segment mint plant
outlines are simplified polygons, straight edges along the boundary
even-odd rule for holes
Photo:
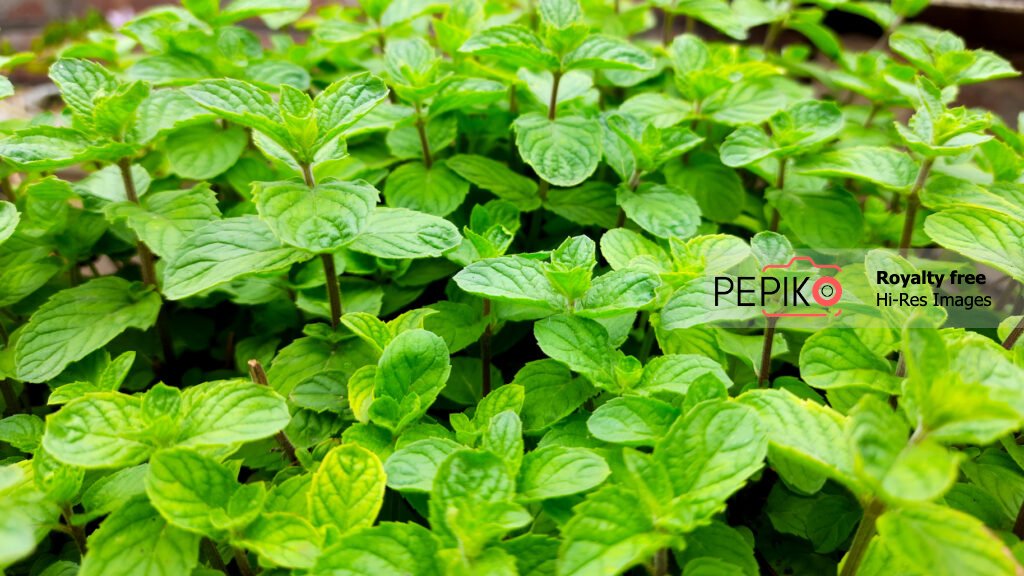
[[[621,574],[1018,574],[1024,570],[1024,456],[1019,435],[1024,424],[1024,134],[1009,121],[959,102],[959,87],[1018,75],[1009,62],[948,32],[910,22],[928,2],[620,1],[577,0],[416,2],[379,0],[311,9],[307,0],[185,0],[142,12],[117,29],[93,30],[38,53],[0,54],[0,100],[26,89],[8,80],[19,67],[45,67],[61,98],[54,110],[0,122],[0,566],[8,574],[612,575]],[[787,318],[788,292],[723,298],[723,287],[793,280],[789,265],[810,254],[820,263],[805,278],[842,282],[841,310]],[[882,30],[875,48],[850,51],[824,18],[833,9],[866,18]],[[990,300],[976,309],[932,304],[934,285],[910,279],[953,276],[970,277],[953,296]],[[901,295],[928,305],[879,305]],[[698,21],[722,34],[712,39],[696,35]]]

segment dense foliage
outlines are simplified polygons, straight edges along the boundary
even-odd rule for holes
[[[984,110],[956,107],[959,86],[1017,75],[1008,62],[947,32],[904,22],[925,8],[925,0],[710,0],[366,1],[309,12],[308,0],[188,0],[140,14],[116,30],[96,29],[43,53],[0,56],[0,70],[47,62],[64,106],[0,127],[0,380],[6,417],[0,423],[0,568],[17,575],[213,574],[462,575],[749,574],[1008,575],[1024,573],[1024,449],[1016,436],[1024,421],[1024,322],[1013,306],[1024,272],[1024,136]],[[999,330],[950,329],[942,307],[853,308],[819,321],[778,320],[753,309],[702,309],[707,277],[763,270],[804,250],[862,249],[861,261],[839,273],[846,290],[869,302],[876,270],[913,273],[934,266],[907,250],[939,245],[995,272],[1009,297],[994,303]],[[883,38],[872,51],[847,51],[822,19],[832,9],[876,22]],[[719,40],[675,33],[684,20]],[[263,36],[240,24],[256,17],[272,30]],[[0,75],[0,98],[16,89]],[[753,29],[764,45],[742,42]]]

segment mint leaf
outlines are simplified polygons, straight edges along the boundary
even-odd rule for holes
[[[190,387],[182,395],[183,416],[180,423],[177,441],[183,446],[205,446],[228,445],[266,438],[283,429],[288,423],[290,415],[284,398],[272,389],[249,382],[236,380],[212,382]]]
[[[385,474],[381,462],[372,452],[351,443],[333,448],[329,451],[313,476],[309,497],[311,520],[319,527],[334,531],[342,535],[373,524],[382,505],[385,488]]]
[[[652,398],[624,396],[615,398],[600,406],[587,420],[587,429],[597,438],[604,441],[629,446],[653,446],[666,434],[681,412],[669,403]]]
[[[557,186],[573,186],[579,184],[593,174],[601,157],[600,125],[594,120],[573,116],[551,120],[535,113],[520,116],[515,122],[516,144],[525,162],[535,169],[540,177]]]
[[[378,191],[365,181],[344,182],[331,178],[319,181],[312,189],[301,183],[289,181],[258,183],[254,189],[254,197],[261,217],[280,240],[285,244],[311,252],[324,253],[332,252],[351,242],[361,231],[378,200]]]
[[[457,443],[443,438],[429,438],[418,440],[400,448],[390,455],[384,464],[388,486],[394,490],[429,493],[433,486],[437,471],[441,465],[450,455],[464,447]]]
[[[198,563],[199,536],[169,525],[145,499],[136,497],[112,513],[88,539],[89,549],[83,560],[79,573],[85,575],[96,575],[129,572],[146,576],[158,576],[169,573],[189,573]]]
[[[550,446],[537,449],[526,454],[519,474],[518,487],[519,498],[528,501],[556,498],[587,491],[601,484],[610,475],[610,469],[602,457],[588,449],[554,446]]]
[[[395,169],[389,176],[384,189],[385,197],[389,206],[414,210],[437,216],[447,216],[462,204],[469,190],[469,183],[463,180],[447,167],[444,162],[436,162],[428,168],[423,162],[409,162]]]
[[[153,448],[140,433],[146,426],[142,416],[141,402],[138,398],[118,393],[105,392],[85,395],[69,402],[48,419],[42,443],[45,450],[62,462],[86,468],[122,467],[136,464],[145,460]]]
[[[141,284],[114,277],[103,277],[57,293],[35,312],[17,342],[15,356],[19,378],[32,382],[46,381],[61,373],[67,365],[102,347],[128,328],[145,329],[153,325],[160,308],[160,296]]]
[[[655,447],[654,459],[666,468],[677,496],[672,503],[672,523],[684,530],[690,530],[708,522],[712,515],[724,508],[726,499],[743,486],[747,479],[761,468],[767,452],[767,440],[763,435],[763,429],[755,412],[746,406],[730,402],[715,401],[700,403],[674,424]]]
[[[152,505],[175,527],[215,539],[222,539],[226,534],[215,522],[213,514],[217,510],[222,510],[239,486],[233,473],[213,459],[188,449],[176,448],[158,452],[151,457],[146,480],[146,491]]]
[[[185,179],[200,180],[212,178],[225,172],[239,159],[249,140],[244,130],[234,127],[223,129],[213,124],[204,124],[177,130],[167,137],[168,159],[172,172]]]
[[[459,244],[461,237],[453,224],[441,218],[401,208],[376,208],[360,234],[348,246],[351,250],[383,258],[391,258],[395,259],[437,257]]]
[[[246,274],[275,271],[312,257],[311,253],[285,246],[277,238],[269,227],[253,216],[243,216],[212,222],[191,234],[180,244],[177,252],[169,258],[164,271],[164,295],[170,299],[182,299],[212,288]]]

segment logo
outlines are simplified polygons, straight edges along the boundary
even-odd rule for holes
[[[810,256],[795,256],[784,264],[766,264],[761,270],[761,276],[715,276],[714,305],[719,307],[722,301],[740,307],[760,307],[763,315],[770,318],[791,317],[821,317],[838,316],[842,310],[833,308],[839,303],[843,293],[842,284],[831,274],[838,274],[843,269],[837,264],[818,264]]]

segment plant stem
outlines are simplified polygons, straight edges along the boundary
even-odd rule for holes
[[[480,341],[482,368],[482,396],[487,396],[491,390],[491,359],[492,355],[491,346],[492,334],[491,311],[491,301],[485,298],[483,301],[483,315],[487,323],[483,334]]]
[[[5,177],[0,178],[0,190],[12,203],[16,203],[16,196],[13,190],[10,180],[8,176],[3,176]]]
[[[510,167],[514,169],[518,166],[518,153],[514,137],[510,132],[508,146],[508,162]],[[514,82],[509,89],[509,98],[508,103],[510,116],[514,117],[518,115],[518,103],[517,88]]]
[[[880,110],[880,106],[876,103],[873,102],[870,108],[864,124],[864,128],[869,128],[871,125],[877,114]]]
[[[156,278],[155,267],[152,253],[141,239],[137,244],[137,248],[142,268],[143,282],[158,289]],[[125,157],[118,161],[118,165],[121,175],[127,198],[131,202],[138,205],[140,203],[131,173],[131,163],[129,158]]]
[[[663,548],[656,552],[652,559],[650,570],[651,576],[664,576],[668,574],[668,550]]]
[[[641,328],[644,332],[644,334],[639,354],[639,360],[644,364],[650,356],[656,337],[656,332],[653,326],[650,325],[650,312],[641,312],[640,324]]]
[[[326,280],[326,286],[327,294],[330,306],[330,321],[332,328],[337,328],[343,311],[342,307],[340,291],[338,284],[337,273],[332,254],[320,254]],[[310,164],[304,162],[301,166],[306,185],[311,189],[315,187],[315,179]]]
[[[642,174],[641,170],[634,170],[627,184],[630,190],[634,191],[638,188]],[[616,227],[620,228],[624,226],[626,222],[626,213],[620,206],[617,218]]]
[[[326,287],[330,304],[330,321],[332,328],[337,328],[339,324],[343,311],[337,273],[333,257],[333,254],[321,254],[321,258],[326,279]]]
[[[70,505],[65,503],[62,508],[62,517],[80,553],[83,558],[87,551],[87,546],[85,534],[82,527],[72,524],[71,520],[73,513]]]
[[[173,339],[167,321],[166,314],[161,306],[161,310],[158,314],[155,327],[160,341],[163,358],[163,366],[171,366],[174,361]],[[153,255],[149,248],[143,241],[139,240],[136,245],[141,265],[143,282],[152,287],[159,293],[159,288],[156,278],[155,265]],[[140,204],[131,171],[131,160],[127,157],[123,157],[117,163],[128,200],[136,205]]]
[[[255,359],[250,359],[247,363],[251,380],[255,383],[260,385],[269,387],[269,383],[264,369],[261,363]],[[285,453],[291,463],[297,465],[299,464],[294,447],[283,431],[278,431],[275,435],[275,439]]]
[[[665,10],[663,14],[662,41],[663,46],[667,46],[672,43],[674,36],[674,21],[675,15]]]
[[[775,185],[775,189],[782,191],[785,185],[785,178],[787,159],[783,157],[780,161]],[[773,208],[771,220],[769,224],[769,231],[777,232],[780,224],[781,216],[777,208]]]
[[[925,160],[922,164],[907,201],[907,209],[905,215],[904,225],[899,246],[899,255],[906,257],[912,242],[912,238],[916,217],[920,202],[919,197],[919,192],[924,186],[933,163],[933,159],[930,158]]]
[[[213,569],[219,571],[224,574],[228,573],[227,567],[224,563],[222,558],[214,543],[208,538],[203,537],[201,541],[201,547],[208,562]]]
[[[557,115],[558,93],[562,74],[561,70],[553,72],[553,79],[551,93],[549,100],[549,109],[548,116],[549,120],[554,121]]]
[[[851,547],[848,551],[839,576],[856,576],[869,544],[875,533],[877,519],[884,510],[884,504],[877,500],[871,500],[867,505],[864,510],[862,519],[854,536]]]
[[[425,123],[422,116],[420,103],[415,103],[416,120],[415,125],[417,129],[422,150],[424,163],[428,170],[432,167],[433,160],[431,154]]]
[[[249,562],[247,555],[245,551],[234,547],[233,553],[236,564],[242,576],[253,576],[254,574],[253,570]]]
[[[1024,316],[1021,319],[1004,341],[1002,345],[1007,350],[1011,350],[1017,342],[1024,332]]]
[[[6,407],[5,413],[8,415],[12,415],[21,412],[21,406],[12,384],[9,379],[0,379],[0,391],[2,394]]]
[[[772,50],[774,47],[782,28],[781,20],[771,23],[766,34],[762,48],[765,52]]]
[[[763,388],[769,380],[772,350],[775,331],[778,317],[767,317],[763,341],[760,368],[758,375],[758,388]]]

